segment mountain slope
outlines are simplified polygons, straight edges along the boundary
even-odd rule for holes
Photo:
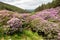
[[[22,12],[28,12],[26,10],[19,8],[15,6],[11,5],[1,2],[0,3],[0,10],[6,9],[7,10],[17,12],[22,13],[20,12],[24,13]]]
[[[46,9],[54,8],[60,6],[60,0],[53,0],[52,2],[47,4],[43,4],[35,9],[35,11],[40,11]]]

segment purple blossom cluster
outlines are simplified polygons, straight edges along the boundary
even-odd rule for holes
[[[20,19],[13,17],[15,18],[13,18],[8,21],[7,22],[8,25],[10,25],[10,32],[9,33],[17,31],[21,30],[20,31],[22,30],[22,21]]]
[[[32,30],[38,32],[38,34],[40,35],[41,32],[43,36],[45,36],[45,38],[47,38],[47,39],[55,39],[55,38],[58,39],[60,35],[58,33],[60,33],[60,27],[59,24],[47,21],[40,18],[37,18],[31,21],[31,24],[30,25],[31,25],[31,28],[34,28]],[[43,33],[45,33],[43,34]],[[46,35],[46,36],[45,35]]]
[[[34,31],[34,30],[37,31],[40,34],[42,32],[42,35],[43,35],[43,32],[47,39],[52,38],[52,39],[55,39],[56,38],[58,40],[59,39],[60,40],[60,25],[59,24],[60,24],[60,15],[59,14],[60,14],[60,7],[52,8],[51,9],[48,9],[38,12],[35,15],[30,16],[30,21],[31,21],[31,28],[34,28],[32,29]],[[55,22],[56,20],[58,23]],[[53,21],[50,20],[53,20]],[[54,21],[54,22],[53,21]]]
[[[9,33],[14,33],[15,31],[22,31],[23,28],[22,28],[22,24],[24,25],[27,25],[25,24],[25,19],[31,15],[31,14],[28,13],[17,13],[17,12],[8,11],[8,10],[0,10],[0,26],[4,26],[5,25],[5,28],[4,29],[6,28],[6,30],[4,30],[4,33],[8,33],[9,32]],[[9,26],[9,28],[6,27]],[[22,22],[24,22],[23,24]],[[7,31],[9,31],[7,32]],[[9,29],[9,30],[8,30]]]
[[[25,13],[24,14],[18,14],[18,13],[15,13],[14,12],[12,13],[10,12],[12,14],[8,14],[9,12],[8,11],[7,12],[3,10],[3,11],[0,11],[0,16],[4,16],[5,17],[6,16],[6,19],[7,17],[10,18],[8,19],[7,24],[10,26],[10,29],[8,33],[14,33],[15,31],[19,31],[19,30],[22,31],[23,29],[22,28],[26,26],[28,28],[28,27],[33,29],[32,30],[34,30],[39,33],[38,34],[42,33],[43,36],[43,32],[46,37],[46,38],[56,38],[60,40],[60,7],[52,8],[51,9],[47,9],[42,11],[44,11],[36,12],[36,14],[33,15]],[[1,19],[4,19],[4,18],[1,18]],[[12,18],[12,17],[14,17]],[[24,19],[22,20],[22,19]],[[24,26],[22,27],[22,26]],[[4,12],[3,11],[4,11]],[[5,15],[5,16],[4,15]],[[30,26],[30,27],[29,27]]]
[[[32,14],[24,13],[24,14],[20,14],[21,18],[24,20]]]
[[[60,22],[60,17],[59,12],[60,10],[59,9],[60,7],[56,7],[58,8],[53,8],[44,10],[36,13],[36,14],[31,16],[30,18],[32,19],[39,18],[39,17],[44,19],[45,20],[51,19],[55,20],[59,20]]]

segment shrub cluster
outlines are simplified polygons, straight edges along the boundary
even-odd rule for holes
[[[51,39],[51,40],[56,38],[57,40],[60,39],[59,36],[60,30],[59,32],[60,28],[60,24],[59,26],[60,22],[60,14],[59,16],[60,12],[60,7],[55,7],[57,8],[53,8],[45,10],[38,12],[34,15],[30,16],[28,19],[30,20],[29,23],[30,21],[30,25],[33,31],[38,33],[40,36],[41,34],[46,37],[47,40]],[[29,19],[29,18],[30,18],[31,19]]]
[[[32,30],[37,32],[38,34],[43,36],[47,38],[48,39],[52,39],[57,38],[58,34],[59,33],[60,33],[59,29],[60,31],[60,29],[59,25],[55,23],[51,22],[38,18],[36,20],[35,18],[32,22],[31,20],[31,26]]]
[[[16,18],[13,18],[8,21],[7,22],[7,23],[10,27],[9,33],[13,33],[17,31],[20,31],[21,33],[22,29],[22,21],[20,19]]]

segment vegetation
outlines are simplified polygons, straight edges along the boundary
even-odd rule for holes
[[[4,13],[4,10],[3,11],[0,11],[0,13],[1,15],[0,15],[0,40],[43,40],[43,37],[38,35],[36,32],[35,33],[28,29],[26,29],[26,27],[28,24],[24,24],[25,22],[24,21],[26,20],[24,18],[27,18],[23,16],[29,16],[27,14],[22,14],[22,15],[21,14],[15,16],[16,17],[16,19],[14,18],[14,19],[12,18],[12,14],[14,17],[15,13],[9,11],[8,14],[7,13],[5,13],[6,11]],[[21,31],[15,29],[15,27],[17,28],[21,27],[21,25],[22,25],[23,30]],[[11,24],[13,24],[13,27],[10,27],[11,25],[10,25],[10,22],[12,22]],[[14,28],[15,30],[9,31]],[[22,20],[23,24],[20,24]],[[19,27],[17,23],[19,23]],[[20,16],[20,17],[17,17],[17,16]],[[13,22],[16,22],[16,23],[13,23]],[[7,14],[5,15],[5,14]],[[10,14],[8,15],[8,14]],[[16,20],[16,19],[18,19]],[[18,20],[20,20],[18,21]],[[25,26],[25,25],[27,25]],[[18,13],[17,14],[18,14]],[[14,15],[13,14],[14,14]],[[21,15],[21,16],[20,15]],[[11,19],[12,18],[12,19]],[[13,19],[13,20],[12,20]],[[24,21],[23,20],[24,20]],[[20,22],[19,22],[20,21]],[[7,23],[8,22],[8,23]],[[17,24],[17,25],[16,24]],[[15,26],[14,26],[15,25]],[[21,29],[21,28],[20,28]],[[15,30],[16,30],[16,31]],[[10,32],[10,33],[9,32]]]
[[[46,9],[54,8],[60,6],[60,1],[58,0],[53,0],[51,3],[43,4],[34,10],[36,11],[40,11]]]
[[[60,1],[58,0],[53,0],[53,2],[51,3],[46,4],[42,4],[42,6],[40,6],[34,11],[29,14],[24,12],[28,12],[24,10],[11,5],[0,2],[0,40],[60,40]],[[36,11],[40,11],[41,12],[34,12]],[[20,13],[23,12],[23,14],[18,14]],[[20,12],[18,13],[14,13],[16,12]],[[6,9],[6,10],[5,11],[5,9]],[[8,12],[8,10],[9,10],[9,11]],[[43,11],[41,11],[41,10],[42,10]]]
[[[7,10],[15,12],[23,13],[27,12],[25,13],[29,12],[21,8],[19,8],[15,6],[11,5],[1,2],[0,3],[0,10],[4,10],[2,9]]]

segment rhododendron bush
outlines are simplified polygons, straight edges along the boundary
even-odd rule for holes
[[[29,19],[30,25],[32,29],[32,31],[37,32],[38,32],[39,36],[41,34],[44,36],[46,36],[47,40],[51,39],[52,40],[54,39],[56,40],[60,39],[59,37],[60,35],[59,36],[60,30],[60,14],[59,16],[60,12],[60,7],[56,7],[56,8],[47,9],[39,12],[35,12],[37,13],[33,15],[28,18]],[[55,39],[55,38],[56,38],[57,39]]]
[[[27,13],[21,14],[14,12],[5,10],[1,10],[0,13],[0,30],[1,28],[0,32],[10,34],[12,34],[17,31],[22,31],[22,24],[24,23],[22,23],[26,18],[27,17],[31,15],[29,14],[25,14]]]
[[[53,8],[44,10],[36,13],[36,14],[31,16],[32,19],[40,17],[46,20],[51,19],[55,20],[53,19],[57,20],[60,20],[59,17],[60,19],[59,11],[60,13],[60,10],[58,6],[57,8]]]
[[[12,33],[16,31],[22,31],[22,21],[20,19],[16,18],[14,18],[10,19],[8,22],[7,20],[7,23],[10,27],[10,31],[9,29],[10,32],[8,33]]]
[[[36,32],[40,35],[42,35],[45,39],[49,40],[49,39],[53,40],[52,39],[56,40],[54,39],[58,40],[59,39],[60,40],[60,7],[56,7],[56,8],[47,9],[39,12],[36,12],[36,13],[32,15],[33,14],[23,13],[25,14],[20,14],[13,12],[5,10],[0,11],[0,25],[2,28],[0,28],[0,29],[1,32],[9,34],[12,34],[16,32],[21,32],[26,29],[29,30],[27,29],[31,30],[30,29],[34,32]],[[2,31],[1,30],[2,29]]]
[[[49,37],[50,39],[57,38],[58,33],[60,33],[60,28],[58,24],[44,20],[42,19],[38,18],[31,21],[31,27],[33,31],[35,31],[40,35],[43,34],[41,35],[46,36],[47,40]],[[40,34],[40,33],[41,33],[42,34]]]

